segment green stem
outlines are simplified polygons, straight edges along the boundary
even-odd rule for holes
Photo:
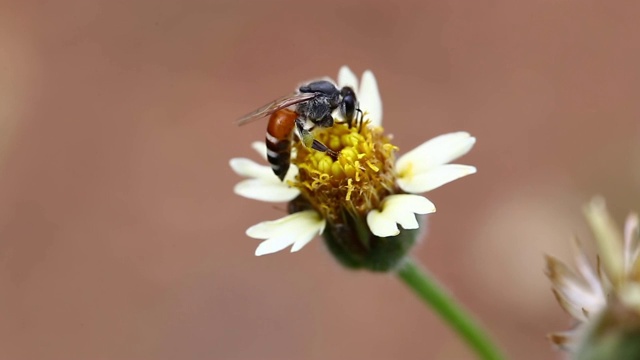
[[[431,276],[417,264],[410,259],[406,259],[405,263],[398,269],[398,276],[428,305],[450,326],[454,329],[457,333],[476,353],[479,359],[485,359],[498,360],[504,358],[498,349],[492,342],[484,331],[480,328],[469,314],[439,285],[435,279]]]

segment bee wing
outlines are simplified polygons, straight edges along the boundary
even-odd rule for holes
[[[234,122],[238,125],[243,125],[272,114],[277,111],[313,98],[317,96],[315,93],[295,93],[281,98],[274,101],[242,117]]]

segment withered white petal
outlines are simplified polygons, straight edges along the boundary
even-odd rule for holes
[[[421,173],[413,173],[398,178],[397,182],[400,188],[405,191],[411,193],[420,193],[427,192],[453,181],[476,172],[476,168],[472,166],[453,164],[446,164]]]
[[[582,321],[586,321],[585,312],[592,314],[602,308],[605,304],[605,299],[601,298],[597,296],[587,288],[578,283],[566,281],[558,285],[561,287],[556,288],[557,291],[573,310],[569,310],[574,317]]]
[[[586,317],[583,311],[584,309],[593,310],[597,300],[581,280],[565,264],[550,256],[546,256],[546,271],[547,275],[552,282],[554,293],[561,306],[573,316],[581,321],[585,321]]]
[[[549,335],[549,338],[558,348],[569,352],[573,352],[577,350],[577,345],[574,339],[579,336],[582,329],[577,328],[566,331],[562,332],[556,332]]]
[[[632,213],[627,218],[625,223],[624,240],[625,267],[625,271],[628,273],[634,270],[640,254],[640,242],[639,223],[638,214]]]
[[[584,322],[588,320],[580,304],[576,304],[569,301],[565,298],[563,294],[559,293],[558,291],[554,291],[555,296],[557,301],[563,310],[564,309],[570,315],[575,319],[581,322]]]
[[[312,210],[308,210],[289,215],[277,220],[271,221],[266,221],[255,225],[246,230],[246,234],[252,238],[261,239],[265,239],[256,250],[255,255],[259,256],[276,252],[281,250],[293,244],[291,251],[294,252],[299,250],[324,230],[326,221],[316,212]]]
[[[595,197],[584,209],[585,215],[593,233],[598,246],[599,255],[602,260],[603,267],[608,277],[612,282],[617,283],[624,275],[623,235],[607,211],[605,201],[600,197]]]
[[[637,233],[637,217],[632,213],[628,218],[625,227],[624,236],[607,210],[604,199],[596,197],[585,207],[584,212],[598,246],[597,265],[595,270],[590,264],[580,243],[575,241],[577,275],[554,257],[547,256],[547,275],[551,281],[556,298],[561,307],[569,312],[578,322],[574,329],[579,330],[565,336],[551,337],[553,342],[564,347],[568,344],[574,347],[586,340],[580,338],[592,332],[584,330],[590,328],[590,324],[597,324],[600,319],[597,314],[601,313],[611,306],[628,308],[631,312],[640,310],[640,275],[633,263],[638,244]],[[624,326],[624,324],[612,324],[606,326]]]
[[[455,132],[438,136],[427,141],[398,158],[396,165],[397,173],[402,176],[409,172],[415,174],[419,174],[444,164],[446,164],[468,153],[475,144],[476,139],[466,132]]]
[[[573,243],[574,243],[575,262],[579,273],[584,278],[594,295],[604,300],[605,296],[604,290],[597,275],[595,271],[591,265],[582,246],[576,238]]]

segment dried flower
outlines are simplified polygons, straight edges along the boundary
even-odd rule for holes
[[[550,340],[555,344],[575,354],[580,359],[603,358],[594,356],[604,351],[608,354],[621,354],[618,348],[610,346],[614,343],[623,344],[623,338],[631,333],[640,334],[640,249],[640,241],[638,235],[638,217],[635,213],[628,216],[623,234],[617,227],[607,211],[604,201],[600,198],[594,198],[585,209],[585,215],[594,234],[598,248],[598,256],[595,269],[590,263],[582,247],[576,240],[576,273],[561,262],[548,255],[546,259],[546,273],[552,283],[553,292],[561,307],[569,313],[576,321],[576,326],[571,330],[550,335]],[[608,358],[625,359],[628,357],[604,357]],[[637,335],[634,340],[636,344],[640,339]]]

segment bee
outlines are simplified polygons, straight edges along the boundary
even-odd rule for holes
[[[273,171],[282,182],[290,166],[291,149],[294,131],[306,148],[326,153],[334,159],[338,158],[338,153],[332,150],[320,141],[314,138],[312,131],[317,127],[327,128],[333,126],[335,122],[332,114],[337,108],[350,128],[354,121],[362,120],[362,111],[358,108],[358,104],[354,90],[346,86],[339,90],[333,82],[325,80],[317,80],[301,86],[292,94],[273,101],[235,121],[239,125],[243,125],[258,119],[269,116],[266,135],[267,157]],[[288,109],[294,106],[294,110]]]

